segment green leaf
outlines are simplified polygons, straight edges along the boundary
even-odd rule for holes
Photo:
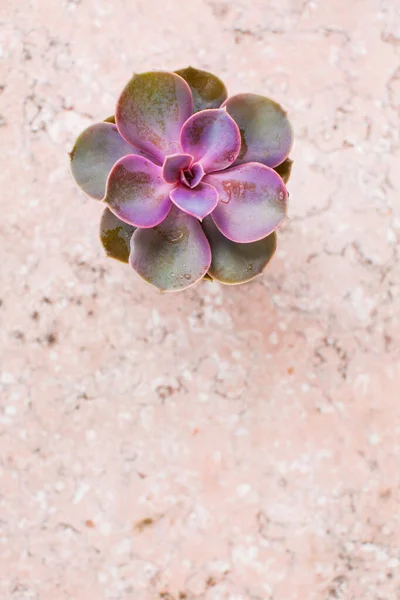
[[[115,124],[108,122],[100,122],[89,127],[80,134],[70,154],[72,175],[79,187],[87,194],[96,199],[101,200],[104,196],[107,178],[114,164],[123,156],[139,152],[125,141],[120,135]]]
[[[130,240],[136,228],[122,221],[107,208],[106,208],[103,213],[100,224],[100,238],[107,256],[118,260],[122,262],[128,263],[130,251]]]
[[[241,151],[237,160],[237,164],[252,162],[259,162],[273,168],[282,163],[288,156],[293,145],[293,130],[286,113],[280,105],[268,98],[255,94],[245,93],[229,97],[223,105],[236,122],[240,129],[242,141],[241,146]]]
[[[143,280],[162,291],[178,291],[188,288],[203,278],[209,269],[211,258],[210,246],[198,220],[174,207],[162,223],[154,228],[138,229],[133,234],[131,243],[130,264]]]
[[[192,91],[194,106],[194,112],[212,108],[219,108],[227,97],[227,89],[223,82],[217,77],[211,73],[188,66],[190,67],[175,71],[175,73],[182,77],[188,84]]]
[[[233,242],[224,237],[214,223],[212,217],[208,216],[203,221],[202,226],[205,233],[210,244],[212,255],[212,262],[210,267],[208,273],[212,278],[224,284],[232,285],[245,283],[262,273],[268,263],[274,254],[276,249],[276,233],[274,232],[261,240],[250,243],[239,243]]]

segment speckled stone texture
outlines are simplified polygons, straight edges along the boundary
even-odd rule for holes
[[[0,66],[1,205],[0,524],[0,600],[391,600],[400,599],[400,328],[399,321],[400,151],[400,5],[398,0],[189,0],[69,0],[1,1]],[[279,233],[279,250],[265,276],[248,285],[231,288],[205,282],[179,295],[158,294],[126,267],[105,257],[98,238],[100,204],[83,196],[70,178],[67,152],[82,128],[112,114],[115,100],[133,71],[182,68],[190,64],[213,71],[225,80],[231,93],[249,91],[272,96],[289,110],[296,132],[293,175],[290,184],[290,218]]]

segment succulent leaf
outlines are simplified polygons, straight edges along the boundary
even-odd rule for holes
[[[189,154],[177,153],[166,157],[163,164],[163,179],[168,183],[176,183],[180,178],[181,170],[186,169],[190,166],[193,160],[193,156]]]
[[[233,164],[239,154],[241,141],[239,129],[235,122],[225,110],[221,109],[209,109],[197,113],[191,116],[184,124],[181,133],[181,144],[184,151],[190,154],[194,157],[195,161],[200,163],[206,173],[209,172],[219,171],[228,167]]]
[[[191,216],[173,207],[168,216],[160,225],[151,229],[137,229],[134,233],[131,240],[131,251],[129,261],[134,270],[148,283],[163,291],[179,291],[189,287],[204,277],[208,270],[211,262],[211,250],[207,239],[198,220]]]
[[[259,162],[270,167],[274,167],[281,164],[288,156],[293,144],[293,130],[285,112],[280,105],[268,98],[254,94],[238,94],[227,99],[223,105],[236,122],[241,132],[241,150],[236,164]]]
[[[192,66],[187,68],[175,71],[179,75],[187,82],[191,89],[194,106],[194,112],[206,109],[219,108],[227,97],[227,89],[223,82],[217,77],[209,72],[193,68]]]
[[[100,239],[107,255],[122,262],[128,263],[130,251],[130,240],[136,228],[122,221],[107,208],[106,208],[103,213],[100,224]]]
[[[189,118],[193,111],[193,103],[191,91],[187,83],[179,76],[173,73],[163,72],[150,72],[133,76],[123,91],[117,103],[116,116],[116,122],[121,135],[133,145],[150,154],[157,161],[162,165],[165,156],[180,152],[179,137],[182,125]]]
[[[180,177],[180,181],[190,188],[196,187],[202,180],[205,174],[203,167],[200,163],[195,163],[191,165],[189,170],[182,171]]]
[[[140,151],[134,148],[122,138],[114,124],[102,122],[93,125],[84,130],[77,139],[73,148],[70,154],[71,162],[71,172],[77,184],[85,193],[94,198],[100,200],[104,197],[107,178],[111,169],[117,160],[126,155],[131,154],[140,153]]]
[[[172,205],[168,195],[172,187],[162,179],[162,169],[144,157],[132,155],[121,158],[113,167],[108,178],[106,193],[104,200],[114,214],[122,220],[137,227],[154,227],[164,220],[168,214]]]
[[[201,220],[215,209],[218,203],[218,193],[214,187],[205,183],[201,183],[192,189],[182,184],[179,185],[170,192],[170,197],[176,206],[188,214]]]
[[[274,232],[268,236],[256,242],[241,244],[229,240],[223,236],[214,223],[212,218],[209,216],[203,221],[202,226],[210,244],[212,255],[212,262],[208,272],[211,277],[225,284],[233,285],[248,282],[262,272],[274,254],[276,249],[276,233]]]
[[[216,173],[206,175],[204,181],[214,186],[219,194],[219,202],[212,214],[214,222],[223,235],[233,241],[240,243],[254,242],[265,237],[274,231],[286,216],[287,190],[280,176],[272,169],[259,163],[249,163],[241,165]]]

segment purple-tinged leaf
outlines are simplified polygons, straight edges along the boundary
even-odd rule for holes
[[[241,141],[239,129],[234,120],[227,113],[225,109],[210,109],[196,113],[185,122],[181,132],[181,144],[184,151],[191,154],[196,162],[200,162],[206,173],[209,172],[219,171],[228,167],[235,161],[239,154]]]
[[[182,183],[191,188],[196,187],[202,180],[205,174],[205,171],[200,163],[194,163],[188,171],[182,171],[180,179]]]
[[[286,184],[289,180],[291,173],[293,162],[290,158],[287,158],[284,162],[274,168],[275,171],[280,175],[284,182]]]
[[[272,257],[276,249],[276,233],[274,232],[268,236],[258,241],[250,243],[237,243],[227,239],[218,229],[214,223],[212,218],[208,215],[202,223],[202,227],[205,232],[211,247],[212,255],[212,262],[208,272],[211,277],[223,283],[232,285],[244,283],[251,280],[262,272]]]
[[[163,164],[163,179],[168,183],[175,183],[180,180],[181,170],[186,169],[192,164],[193,158],[190,154],[177,153],[166,157]]]
[[[100,239],[107,255],[110,257],[126,263],[129,263],[130,245],[130,240],[136,228],[122,221],[107,208],[106,208],[103,213],[100,224]]]
[[[171,205],[169,194],[172,186],[164,182],[162,175],[162,169],[144,157],[132,155],[124,157],[117,162],[111,171],[107,182],[106,195],[104,199],[113,213],[122,220],[134,226],[144,228],[153,227],[163,221],[170,211]]]
[[[206,109],[219,108],[227,97],[227,90],[223,82],[216,76],[206,71],[196,69],[192,67],[174,71],[183,78],[187,82],[191,89],[194,105],[194,113]]]
[[[233,241],[240,243],[247,243],[259,240],[272,233],[286,217],[287,190],[280,176],[272,169],[259,163],[249,163],[244,165],[240,165],[221,172],[208,175],[203,180],[214,186],[219,194],[219,202],[212,214],[214,222],[223,235]]]
[[[198,220],[183,212],[173,207],[167,218],[159,225],[151,229],[137,229],[134,233],[131,240],[131,251],[129,261],[134,270],[148,283],[163,291],[179,291],[189,287],[201,279],[207,272],[211,262],[211,253],[209,244]]]
[[[150,154],[162,165],[165,156],[177,153],[181,151],[179,140],[180,131],[183,124],[193,112],[193,104],[191,92],[187,83],[179,76],[173,73],[163,72],[150,72],[133,76],[123,91],[117,103],[116,120],[118,128],[122,136],[132,144]]]
[[[188,214],[201,220],[213,211],[217,205],[218,201],[218,193],[214,187],[205,183],[201,183],[194,188],[190,188],[183,184],[181,184],[174,188],[170,193],[170,197],[176,206]]]
[[[129,154],[141,154],[141,152],[126,142],[120,135],[117,128],[114,124],[102,122],[93,125],[84,130],[77,139],[73,148],[70,154],[71,162],[71,172],[77,184],[85,193],[94,198],[100,200],[104,197],[107,178],[111,169],[116,162],[122,157]]]
[[[293,130],[286,113],[279,104],[263,96],[252,94],[238,94],[227,99],[223,105],[239,126],[241,137],[241,150],[236,164],[252,162],[259,162],[268,166],[274,167],[282,163],[288,156],[293,144]]]

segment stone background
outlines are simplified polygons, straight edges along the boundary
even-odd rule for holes
[[[0,598],[6,600],[392,600],[400,597],[400,325],[399,321],[400,153],[400,5],[397,0],[112,0],[0,0],[1,249],[0,301]],[[280,231],[278,252],[266,275],[247,286],[232,288],[204,282],[183,294],[161,295],[139,280],[128,267],[105,258],[97,236],[101,207],[78,191],[69,174],[67,153],[81,129],[112,114],[115,100],[133,71],[182,68],[189,64],[214,71],[225,80],[231,93],[249,91],[272,96],[288,109],[295,128],[294,170],[290,185],[290,219]]]

